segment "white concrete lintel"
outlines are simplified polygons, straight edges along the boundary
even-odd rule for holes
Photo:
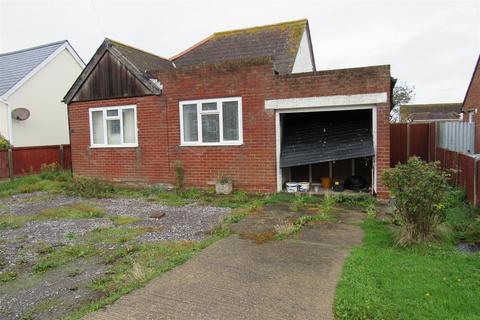
[[[388,96],[387,92],[383,92],[379,93],[362,94],[348,95],[322,96],[313,97],[295,98],[284,99],[265,100],[265,109],[273,109],[277,110],[286,109],[299,109],[321,107],[348,106],[374,105],[375,104],[387,103]]]

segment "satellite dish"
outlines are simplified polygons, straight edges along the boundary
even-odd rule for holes
[[[17,108],[13,110],[12,111],[12,118],[16,120],[23,121],[29,118],[30,114],[30,112],[28,109],[24,108]]]

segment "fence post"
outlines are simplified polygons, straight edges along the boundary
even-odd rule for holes
[[[406,145],[407,151],[406,153],[407,157],[406,156],[407,160],[407,162],[410,157],[410,142],[411,144],[410,139],[411,139],[410,128],[410,123],[407,123],[407,147]]]
[[[65,164],[64,149],[63,145],[60,145],[59,148],[59,152],[60,164],[62,169],[65,169]]]
[[[10,180],[13,180],[14,176],[13,175],[13,152],[12,148],[9,148],[8,151],[7,155],[8,159],[8,171]]]
[[[477,191],[478,185],[477,187],[478,181],[478,173],[477,160],[475,157],[474,162],[474,173],[473,180],[474,202],[474,207],[477,208]]]

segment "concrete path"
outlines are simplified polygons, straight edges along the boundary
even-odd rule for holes
[[[271,241],[261,244],[234,235],[216,243],[201,252],[187,263],[153,280],[144,288],[138,290],[118,300],[114,304],[88,316],[87,319],[252,319],[333,319],[332,306],[336,284],[340,276],[342,265],[352,246],[361,243],[362,231],[358,226],[347,223],[328,223],[324,222],[305,228],[301,234],[282,241]]]

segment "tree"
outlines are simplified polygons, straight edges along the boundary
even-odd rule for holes
[[[414,100],[415,96],[415,86],[410,86],[405,82],[400,84],[396,84],[393,90],[392,99],[393,108],[390,114],[390,122],[400,122],[400,105],[408,103]]]

